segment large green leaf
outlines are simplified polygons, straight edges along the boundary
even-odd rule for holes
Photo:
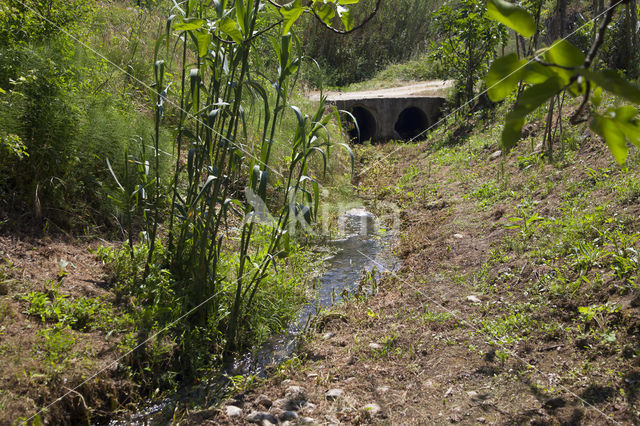
[[[506,120],[504,125],[502,134],[501,139],[501,144],[503,148],[508,151],[515,146],[520,139],[522,135],[522,128],[524,124],[524,119],[515,119],[511,120]]]
[[[335,16],[335,9],[329,4],[323,3],[318,4],[314,4],[314,9],[319,18],[327,25],[331,25],[332,21]]]
[[[337,5],[337,12],[344,26],[345,30],[349,31],[353,28],[354,24],[354,20],[353,15],[350,8],[345,6]]]
[[[199,53],[199,57],[203,57],[207,55],[211,41],[212,37],[209,31],[204,30],[196,31],[196,37],[198,48]]]
[[[507,116],[513,119],[525,118],[530,113],[539,107],[563,89],[563,85],[559,78],[551,78],[542,83],[534,85],[525,90],[522,94],[515,109]]]
[[[628,148],[626,144],[625,136],[615,119],[598,115],[590,122],[590,128],[595,132],[604,138],[612,154],[619,164],[624,164],[628,154]]]
[[[186,19],[181,21],[174,24],[173,27],[176,31],[188,31],[201,29],[206,25],[206,21],[202,19]]]
[[[490,99],[495,102],[501,101],[509,95],[517,86],[521,78],[523,65],[527,64],[525,60],[519,60],[517,55],[515,53],[499,58],[493,62],[486,79],[486,83],[488,88],[488,94]]]
[[[560,39],[553,43],[551,47],[546,51],[545,56],[549,62],[566,67],[578,67],[584,64],[585,58],[583,52],[571,43],[563,39]]]
[[[638,111],[636,107],[630,106],[623,106],[615,109],[615,119],[620,129],[629,140],[636,146],[640,146],[640,123],[636,118]]]
[[[504,149],[509,150],[516,144],[521,137],[521,133],[525,118],[530,113],[539,107],[564,87],[559,78],[551,78],[544,82],[532,86],[523,92],[514,110],[508,114],[503,130],[502,137],[502,145]]]
[[[228,17],[225,17],[219,21],[219,29],[224,33],[230,37],[236,42],[240,44],[243,42],[243,36],[239,28],[237,23],[232,19]]]
[[[614,94],[625,98],[633,103],[640,104],[640,89],[633,85],[623,78],[616,72],[611,70],[601,71],[597,71],[583,70],[582,73],[590,80],[594,81],[597,85]]]
[[[569,83],[572,77],[575,75],[576,71],[567,68],[576,68],[581,66],[584,64],[585,58],[584,54],[578,48],[568,41],[562,39],[554,42],[550,48],[545,52],[544,56],[546,61],[552,64],[559,65],[559,67],[550,67],[560,76],[561,76],[565,85]]]
[[[284,19],[283,34],[287,34],[292,26],[299,18],[305,10],[300,0],[295,0],[283,5],[280,9],[280,13]]]
[[[529,84],[539,84],[544,82],[553,77],[559,77],[552,67],[545,66],[537,62],[529,62],[524,68],[522,75],[522,79]]]
[[[499,22],[516,31],[524,37],[530,37],[534,35],[537,29],[534,18],[523,8],[515,5],[504,0],[488,0],[488,8],[487,12],[489,17]]]

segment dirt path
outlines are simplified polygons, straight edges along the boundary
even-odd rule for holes
[[[383,89],[349,92],[329,91],[324,93],[329,101],[349,100],[360,99],[410,97],[425,96],[442,97],[446,95],[446,91],[453,86],[453,81],[449,80],[436,80],[432,81],[422,82],[404,86]],[[320,92],[314,92],[309,95],[310,100],[318,101],[320,98]]]

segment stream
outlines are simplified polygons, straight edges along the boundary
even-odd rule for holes
[[[266,375],[270,368],[290,358],[293,354],[300,335],[305,331],[311,320],[320,310],[328,307],[342,299],[345,292],[351,293],[359,289],[364,272],[371,273],[375,280],[382,272],[396,269],[398,261],[391,251],[391,243],[394,238],[393,232],[381,229],[375,217],[363,208],[356,208],[348,211],[340,217],[339,226],[343,238],[330,241],[329,245],[336,253],[324,261],[325,271],[317,281],[315,288],[315,295],[302,309],[297,320],[291,323],[287,332],[273,338],[258,350],[238,358],[225,373],[230,376]],[[125,421],[121,419],[112,421],[109,425],[140,424],[161,424],[177,401],[186,401],[200,398],[208,391],[200,386],[181,392],[180,396],[163,400],[146,406],[138,413]],[[218,383],[209,386],[226,386]],[[364,288],[364,292],[372,290]]]
[[[297,344],[297,337],[304,332],[310,321],[319,311],[341,300],[343,294],[357,290],[365,271],[373,274],[376,279],[381,272],[396,269],[397,260],[391,252],[392,231],[381,232],[376,219],[371,213],[361,208],[348,210],[340,219],[339,226],[344,238],[331,241],[329,246],[337,250],[336,254],[324,261],[326,270],[315,285],[316,295],[303,308],[297,320],[290,325],[287,333],[273,338],[258,351],[247,354],[236,361],[233,370],[234,375],[264,374],[266,369],[291,357]]]

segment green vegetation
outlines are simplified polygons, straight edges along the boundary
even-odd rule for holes
[[[357,345],[354,356],[364,362],[407,362],[406,371],[419,377],[420,357],[436,348],[482,354],[523,375],[523,347],[553,340],[572,347],[583,366],[572,366],[571,375],[591,369],[589,362],[611,355],[638,356],[635,322],[640,264],[640,231],[635,220],[640,193],[637,164],[640,141],[637,77],[637,2],[631,0],[605,8],[597,1],[577,1],[568,12],[565,0],[482,1],[364,0],[261,2],[257,0],[121,1],[8,0],[0,4],[0,325],[2,368],[0,411],[34,424],[68,418],[77,423],[132,410],[145,398],[161,398],[192,384],[213,382],[237,357],[286,332],[307,298],[310,273],[320,262],[310,249],[319,217],[330,210],[321,203],[353,198],[352,175],[359,194],[376,208],[390,201],[403,212],[397,254],[408,262],[397,282],[370,271],[341,309],[357,306],[359,334],[349,336]],[[305,100],[297,88],[353,84],[348,91],[435,78],[456,80],[449,102],[457,117],[446,117],[423,143],[350,147],[341,133],[342,116],[324,103]],[[42,248],[63,235],[91,240],[93,256],[75,250]],[[455,293],[453,307],[422,299],[426,284]],[[260,383],[253,376],[226,378],[231,392],[243,392]],[[597,135],[602,136],[619,165],[603,159]],[[387,292],[398,291],[387,305],[378,305],[377,294]],[[278,371],[302,368],[305,360],[296,358]],[[410,324],[378,331],[392,320]],[[37,411],[64,395],[55,408]],[[604,13],[598,26],[586,19]],[[84,263],[77,267],[66,260],[73,256]],[[330,374],[316,382],[330,385]],[[591,132],[578,124],[589,119]],[[605,373],[611,381],[623,373]],[[449,303],[447,291],[437,296]]]

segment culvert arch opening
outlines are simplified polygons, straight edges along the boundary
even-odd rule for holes
[[[399,115],[395,125],[395,129],[402,139],[410,139],[416,137],[429,128],[429,120],[427,116],[420,108],[414,107],[410,107],[403,110]]]
[[[357,122],[358,128],[354,125],[349,132],[350,138],[358,143],[360,143],[374,138],[377,130],[377,123],[375,117],[367,108],[360,106],[356,106],[351,109],[351,113]],[[359,128],[359,134],[357,133]]]

